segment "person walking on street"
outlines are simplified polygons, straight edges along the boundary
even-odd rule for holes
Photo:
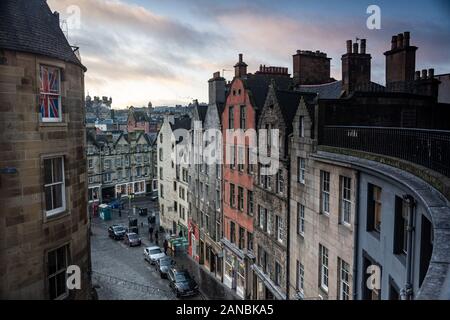
[[[155,242],[158,246],[158,231],[156,231],[155,234]]]
[[[167,256],[168,243],[167,239],[165,239],[164,242],[163,246],[164,248],[164,252]]]
[[[152,227],[150,225],[149,230],[149,240],[152,241],[153,241],[153,231],[154,231]]]

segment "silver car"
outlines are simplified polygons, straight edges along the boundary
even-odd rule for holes
[[[166,254],[162,251],[160,247],[156,246],[152,246],[154,247],[146,247],[144,250],[144,259],[150,263],[151,264],[155,264],[157,260],[161,258],[166,256]]]

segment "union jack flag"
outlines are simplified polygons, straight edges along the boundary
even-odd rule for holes
[[[40,71],[40,109],[42,118],[59,118],[60,112],[60,101],[59,97],[60,89],[60,78],[59,69],[43,66],[41,66]]]

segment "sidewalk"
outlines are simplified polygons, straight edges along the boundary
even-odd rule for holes
[[[236,294],[217,279],[208,271],[203,266],[198,264],[195,260],[186,253],[182,253],[172,258],[176,261],[178,267],[187,269],[192,276],[195,277],[195,281],[198,283],[200,291],[205,298],[211,300],[241,300]]]

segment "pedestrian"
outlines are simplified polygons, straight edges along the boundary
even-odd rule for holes
[[[165,239],[164,242],[163,246],[164,248],[164,252],[167,256],[168,243],[167,239]]]
[[[156,231],[155,234],[155,242],[158,246],[158,231]]]
[[[121,208],[119,206],[119,217],[123,216],[122,215],[121,212]]]
[[[151,242],[153,239],[153,230],[154,232],[153,227],[150,226],[149,229],[149,237]]]

